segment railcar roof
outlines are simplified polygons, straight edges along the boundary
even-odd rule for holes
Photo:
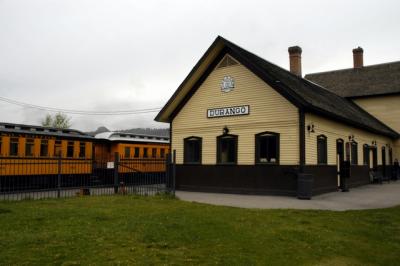
[[[113,132],[105,132],[94,135],[96,139],[104,139],[112,141],[136,142],[144,142],[163,143],[169,143],[169,137],[163,136],[148,135],[142,134],[137,134],[122,132],[115,131]]]
[[[89,139],[94,139],[93,137],[87,134],[77,130],[73,129],[62,129],[51,127],[46,127],[33,125],[19,124],[0,122],[0,133],[13,133],[24,134],[41,135],[45,136],[66,137],[70,138]]]

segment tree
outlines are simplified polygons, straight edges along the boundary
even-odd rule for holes
[[[65,114],[61,113],[58,113],[53,116],[49,114],[47,114],[45,118],[41,121],[42,126],[49,127],[59,128],[64,129],[69,128],[71,127],[71,123],[70,120],[72,119]]]

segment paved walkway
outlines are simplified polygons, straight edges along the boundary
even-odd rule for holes
[[[278,196],[241,195],[233,194],[208,193],[179,191],[176,192],[177,197],[185,201],[204,203],[216,205],[229,206],[245,208],[276,209],[315,209],[340,211],[365,209],[384,208],[400,205],[400,181],[381,184],[368,185],[350,189],[350,192],[333,192],[313,197],[311,200],[300,200],[294,197]]]

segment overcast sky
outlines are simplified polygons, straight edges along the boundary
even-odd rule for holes
[[[352,49],[358,46],[364,47],[364,61],[366,65],[400,60],[400,1],[321,1],[232,1],[183,1],[63,0],[0,0],[0,96],[33,104],[58,108],[97,111],[130,110],[162,107],[216,37],[220,35],[278,65],[288,69],[288,46],[297,45],[302,46],[303,74],[352,67]],[[169,125],[153,122],[156,113],[122,116],[89,116],[71,115],[74,129],[93,130],[102,125],[114,130],[138,127],[165,127]],[[0,121],[38,125],[47,112],[11,105],[0,101]]]

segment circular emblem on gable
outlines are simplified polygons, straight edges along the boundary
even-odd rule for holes
[[[229,76],[225,76],[222,81],[221,84],[221,91],[224,92],[229,92],[233,90],[235,85],[234,79],[233,78]]]

